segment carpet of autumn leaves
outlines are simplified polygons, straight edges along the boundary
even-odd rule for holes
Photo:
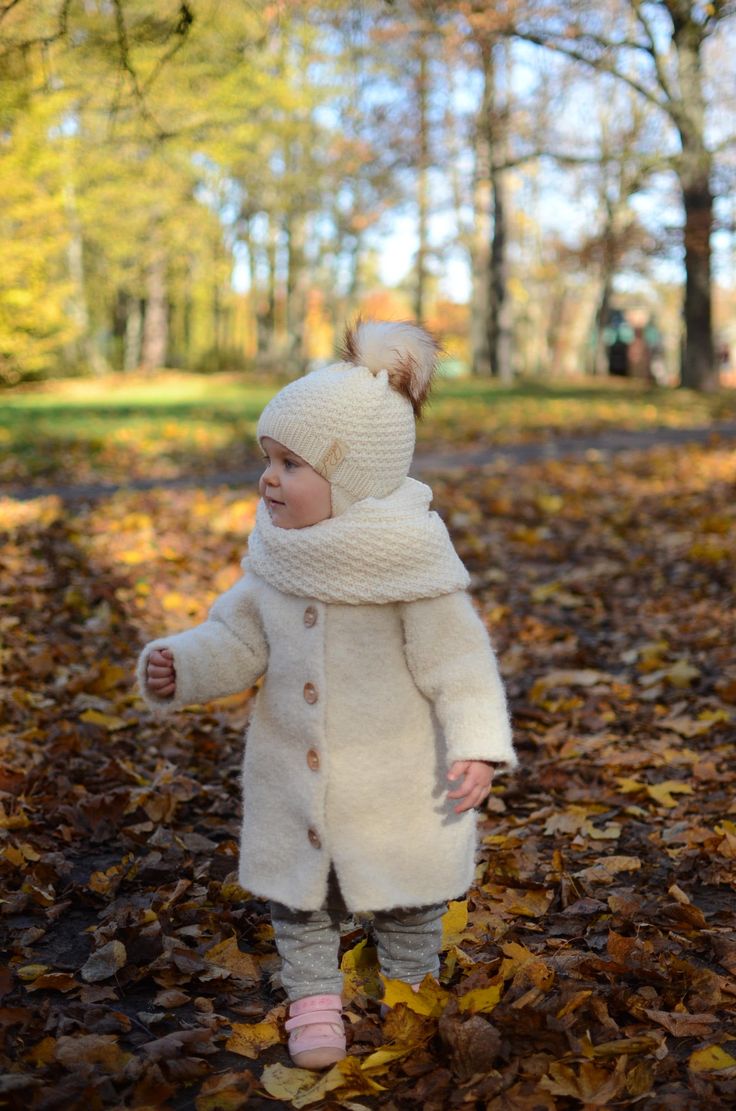
[[[476,886],[447,916],[442,979],[409,999],[398,984],[387,985],[393,1009],[381,1019],[368,920],[346,921],[343,941],[350,1056],[325,1075],[291,1068],[283,1039],[284,1004],[266,909],[235,884],[242,735],[252,693],[157,721],[143,708],[131,682],[134,658],[145,639],[201,620],[215,595],[235,582],[256,503],[253,489],[120,491],[104,500],[66,504],[57,497],[2,501],[0,638],[3,764],[0,773],[0,918],[9,959],[0,971],[0,1107],[33,1111],[118,1108],[226,1111],[243,1107],[571,1109],[580,1108],[727,1108],[736,1105],[736,823],[734,558],[736,554],[736,453],[715,443],[520,465],[501,460],[480,470],[432,475],[435,500],[472,575],[474,596],[492,632],[510,695],[521,769],[498,780],[484,818]]]

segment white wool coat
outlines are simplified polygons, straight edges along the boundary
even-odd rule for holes
[[[476,813],[455,814],[446,772],[454,761],[476,759],[515,765],[505,694],[487,632],[465,591],[404,603],[354,605],[327,603],[283,593],[250,571],[215,602],[205,622],[188,631],[155,640],[144,648],[138,663],[139,682],[148,705],[173,710],[246,690],[264,676],[248,726],[242,777],[243,799],[239,883],[254,894],[306,912],[323,907],[329,869],[333,865],[346,906],[356,912],[432,904],[464,895],[474,878]],[[162,701],[145,687],[145,666],[152,649],[165,646],[173,652],[176,671],[176,696]]]

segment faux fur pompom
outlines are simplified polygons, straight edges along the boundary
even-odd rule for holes
[[[365,366],[375,374],[384,369],[388,372],[390,385],[410,401],[417,416],[421,413],[422,406],[428,396],[436,367],[439,345],[433,336],[421,326],[405,321],[396,322],[364,321],[359,319],[352,325],[348,325],[340,354],[344,361],[360,366]]]

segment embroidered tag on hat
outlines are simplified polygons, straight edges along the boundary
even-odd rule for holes
[[[347,452],[346,446],[340,441],[335,439],[325,451],[318,465],[315,469],[326,478],[329,478],[340,463],[346,458]]]

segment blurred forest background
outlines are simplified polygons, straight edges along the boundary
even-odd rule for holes
[[[736,70],[736,4],[663,0],[444,2],[369,0],[359,3],[220,0],[7,0],[0,7],[0,383],[7,386],[48,377],[176,368],[195,371],[242,369],[293,374],[332,354],[345,318],[354,313],[421,317],[440,334],[447,352],[445,371],[510,380],[519,375],[612,374],[704,389],[736,379]]]

